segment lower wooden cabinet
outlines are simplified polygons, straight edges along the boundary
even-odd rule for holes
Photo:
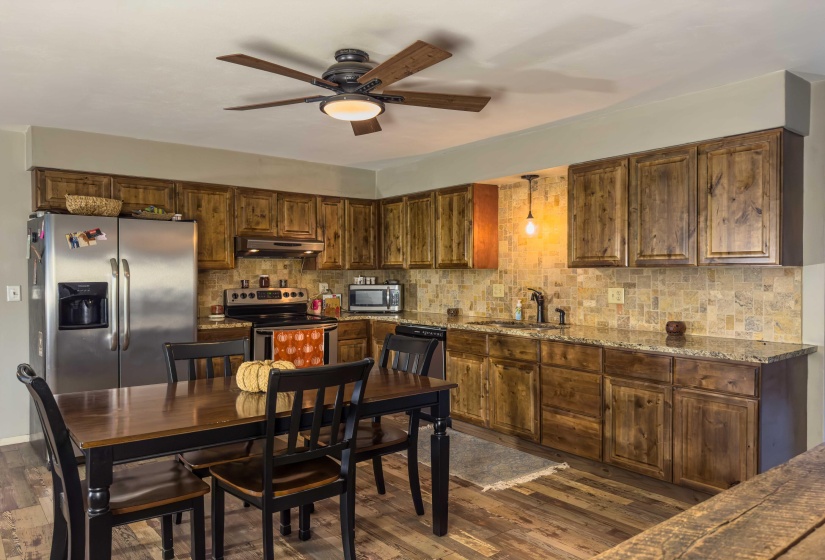
[[[602,375],[559,367],[541,365],[541,398],[542,410],[541,443],[560,450],[596,460],[602,460]],[[579,366],[592,364],[595,360],[593,356],[585,356],[585,360],[579,360],[580,354],[572,345],[565,345],[572,347],[563,352],[573,358],[568,363]],[[551,360],[556,361],[564,343],[552,343],[552,353],[545,353],[545,345],[542,346],[542,361]]]
[[[395,334],[396,323],[385,321],[372,321],[371,326],[371,338],[372,342],[371,355],[377,362],[380,356],[384,341],[387,335],[388,334]],[[392,353],[390,356],[390,364],[392,359]]]
[[[486,427],[488,423],[487,399],[488,379],[487,360],[486,356],[449,351],[447,355],[446,374],[446,380],[459,384],[451,393],[451,416],[457,419],[477,425]]]
[[[490,396],[489,407],[489,426],[500,432],[512,434],[538,442],[540,433],[539,402],[539,367],[537,363],[506,360],[490,357],[489,362]]]
[[[249,328],[244,327],[232,328],[206,329],[197,331],[197,342],[217,342],[237,340],[250,337],[251,333]],[[199,379],[206,377],[206,371],[205,360],[198,360],[196,366],[196,373]],[[243,361],[242,356],[231,356],[230,361],[233,374],[236,374],[238,369]],[[213,360],[213,367],[216,374],[223,371],[223,358],[217,358]]]
[[[339,322],[338,331],[338,342],[337,346],[338,356],[338,363],[344,363],[358,361],[370,355],[369,336],[369,321],[363,320],[361,321],[345,321]]]
[[[757,472],[757,436],[758,404],[756,399],[716,394],[695,390],[677,388],[674,392],[673,482],[705,491],[715,492],[729,488],[754,476]]]
[[[672,443],[672,387],[645,382],[611,377],[605,377],[604,452],[604,461],[652,477],[668,481],[672,479],[672,459],[671,455]]]
[[[542,406],[541,444],[580,456],[600,461],[602,458],[602,418],[595,418]]]

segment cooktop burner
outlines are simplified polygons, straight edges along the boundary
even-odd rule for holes
[[[307,314],[308,292],[306,288],[287,287],[289,288],[266,288],[232,289],[226,290],[224,295],[225,313],[227,317],[252,322],[255,328],[292,326],[333,324],[337,323],[337,318]]]

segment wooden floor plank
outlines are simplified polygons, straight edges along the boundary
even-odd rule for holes
[[[431,481],[428,468],[421,467],[421,483],[426,515],[416,516],[411,499],[405,457],[398,455],[383,459],[387,494],[378,495],[371,467],[362,465],[357,475],[356,548],[360,560],[405,560],[423,558],[445,560],[518,560],[534,558],[559,558],[577,560],[594,556],[659,521],[665,520],[694,504],[693,495],[665,490],[658,492],[657,484],[634,484],[634,476],[602,478],[595,472],[571,468],[507,490],[484,492],[476,485],[453,477],[450,481],[450,528],[447,537],[434,537],[431,528]],[[28,444],[0,447],[0,560],[47,558],[51,543],[52,501],[51,476]],[[338,499],[330,499],[317,503],[312,519],[312,537],[308,542],[297,539],[297,511],[293,511],[293,533],[285,538],[276,533],[275,548],[278,558],[324,560],[341,558],[341,549]],[[228,496],[225,532],[227,560],[259,560],[262,551],[260,510],[243,507],[241,501]],[[122,560],[160,559],[160,520],[150,520],[115,529],[113,540],[113,557]],[[176,558],[189,559],[189,516],[184,514],[184,524],[173,527]],[[210,526],[209,496],[206,500],[207,532]],[[207,533],[207,550],[211,550],[210,537]]]

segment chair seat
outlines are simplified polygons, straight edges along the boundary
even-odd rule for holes
[[[370,419],[365,419],[360,421],[357,428],[356,441],[356,453],[374,450],[404,442],[408,439],[408,434],[403,430],[386,423],[380,423],[374,422]],[[322,445],[328,445],[330,441],[330,427],[325,427],[320,430],[318,443]],[[339,441],[343,438],[344,432],[344,426],[342,425],[339,431]],[[307,439],[310,433],[306,432],[301,435]]]
[[[226,462],[236,461],[263,454],[264,448],[264,439],[251,442],[244,442],[224,445],[188,452],[178,455],[181,461],[193,470],[207,469]],[[276,437],[274,442],[276,453],[286,449],[287,443]]]
[[[211,487],[176,461],[163,461],[144,464],[115,471],[110,489],[110,509],[113,515],[125,514],[183,501],[202,496],[209,493]],[[88,484],[84,479],[81,484],[85,510],[88,506],[87,502]]]
[[[320,458],[292,464],[279,466],[273,479],[273,496],[282,496],[329,484],[339,479],[341,471],[341,465],[328,457]],[[263,471],[263,456],[257,456],[240,461],[224,463],[211,468],[210,473],[215,479],[248,495],[261,497],[263,493],[263,480],[261,475]]]

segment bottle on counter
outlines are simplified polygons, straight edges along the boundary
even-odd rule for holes
[[[269,288],[270,286],[270,280],[268,275],[260,275],[259,278],[259,287],[262,288]]]
[[[522,301],[520,298],[517,302],[514,313],[514,318],[518,321],[522,320],[523,316],[523,310]]]

